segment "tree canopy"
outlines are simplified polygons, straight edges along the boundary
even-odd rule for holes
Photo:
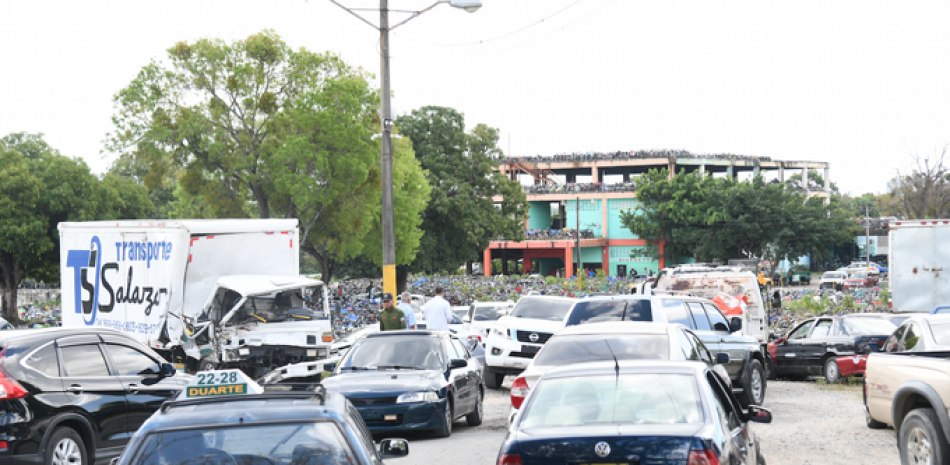
[[[378,129],[378,93],[369,83],[371,76],[346,64],[337,55],[292,49],[271,30],[229,44],[218,40],[199,40],[193,43],[180,42],[168,50],[168,65],[155,60],[143,68],[137,77],[115,96],[115,131],[111,134],[106,147],[120,157],[114,168],[138,177],[158,198],[175,197],[162,211],[174,218],[282,217],[299,219],[302,248],[319,262],[326,281],[332,277],[335,263],[373,248],[372,233],[380,213],[379,141],[372,139]],[[419,246],[419,234],[415,234],[428,191],[421,167],[415,162],[410,145],[398,145],[394,154],[395,202],[397,209],[397,263],[411,263]]]
[[[670,178],[666,169],[649,171],[638,184],[637,197],[640,209],[621,212],[621,221],[631,232],[646,240],[648,246],[643,253],[655,257],[660,257],[660,242],[664,243],[664,254],[667,258],[696,257],[701,261],[751,257],[773,259],[787,258],[794,260],[807,254],[817,259],[829,255],[829,247],[851,240],[857,226],[836,198],[827,206],[823,197],[809,197],[787,190],[780,184],[766,184],[760,176],[744,183],[728,178],[717,178],[697,173],[681,172]]]
[[[502,237],[512,240],[522,240],[524,235],[523,218],[527,215],[528,205],[522,186],[493,169],[498,166],[502,153],[497,144],[499,137],[497,129],[480,124],[466,134],[463,114],[451,108],[432,106],[426,106],[398,118],[396,124],[402,134],[411,139],[416,157],[426,171],[432,190],[429,202],[423,214],[422,229],[424,233],[420,243],[420,250],[411,266],[414,271],[429,272],[454,270],[468,261],[477,261],[490,241]],[[492,200],[500,195],[500,204]]]
[[[53,282],[59,281],[60,257],[58,223],[66,221],[83,221],[140,218],[154,209],[145,189],[129,179],[108,175],[101,179],[91,173],[88,167],[83,161],[62,155],[55,149],[49,146],[40,134],[14,133],[0,139],[0,225],[0,292],[3,298],[2,314],[9,321],[18,321],[16,302],[16,290],[24,278]]]

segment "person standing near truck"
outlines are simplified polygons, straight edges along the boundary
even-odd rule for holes
[[[424,315],[428,330],[449,330],[449,323],[452,318],[451,307],[448,301],[444,300],[444,289],[438,286],[435,290],[435,295],[423,308]]]
[[[393,297],[391,293],[384,293],[382,297],[383,303],[383,309],[380,313],[379,319],[380,321],[380,331],[397,330],[404,330],[407,328],[405,315],[403,311],[393,305]]]

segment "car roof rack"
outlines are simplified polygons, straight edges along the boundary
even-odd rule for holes
[[[265,391],[260,394],[234,395],[175,400],[169,400],[164,402],[161,407],[161,413],[166,413],[170,408],[225,402],[271,400],[289,399],[310,400],[319,401],[321,406],[326,404],[326,390],[324,386],[318,383],[273,383],[260,385]]]

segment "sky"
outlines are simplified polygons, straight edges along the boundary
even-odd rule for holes
[[[500,129],[502,151],[515,156],[594,151],[681,149],[696,153],[729,153],[831,163],[831,180],[851,195],[885,192],[888,179],[913,167],[914,157],[935,156],[950,142],[950,1],[807,1],[785,2],[737,1],[531,0],[483,0],[483,7],[473,14],[442,4],[394,30],[391,38],[393,105],[396,116],[426,105],[451,106],[464,114],[469,128],[481,123]],[[1,0],[0,136],[15,132],[41,133],[63,154],[84,159],[95,173],[107,171],[115,155],[101,152],[114,110],[112,99],[150,60],[163,60],[175,42],[211,38],[236,42],[264,29],[274,29],[291,47],[337,53],[348,63],[379,76],[378,32],[327,0],[167,0],[162,2]],[[420,10],[435,0],[390,0],[391,9]],[[378,0],[338,0],[350,8],[379,8]],[[378,24],[378,12],[360,12]],[[391,22],[407,17],[393,12]]]

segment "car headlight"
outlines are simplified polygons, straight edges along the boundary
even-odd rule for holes
[[[496,326],[491,329],[491,334],[501,337],[510,339],[511,335],[510,333],[510,329],[505,327],[500,326]]]
[[[406,403],[435,402],[439,400],[438,393],[431,391],[424,392],[411,392],[400,395],[396,401],[397,404]]]

